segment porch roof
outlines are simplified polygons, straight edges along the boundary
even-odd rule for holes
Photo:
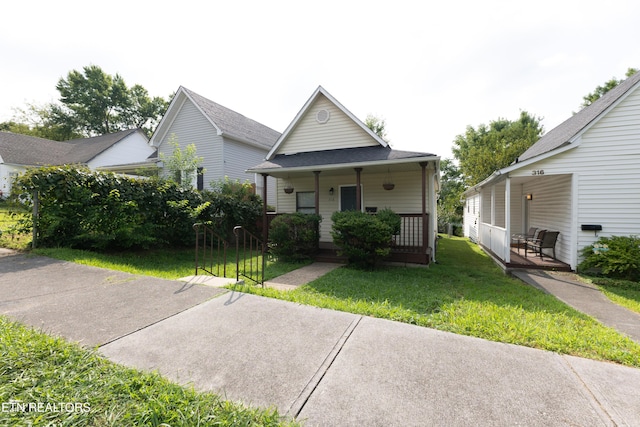
[[[250,173],[267,173],[272,174],[280,172],[335,169],[343,169],[348,167],[383,166],[394,164],[412,163],[439,160],[438,156],[427,153],[393,150],[388,147],[378,146],[363,147],[318,151],[304,152],[291,155],[276,155],[272,160],[268,160],[246,171]]]

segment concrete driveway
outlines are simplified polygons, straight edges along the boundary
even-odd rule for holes
[[[467,425],[588,426],[640,425],[640,370],[616,365],[452,334],[406,324],[311,307],[216,288],[126,274],[37,257],[14,255],[0,257],[0,313],[85,345],[100,345],[99,351],[113,361],[141,369],[157,370],[170,379],[253,405],[277,407],[282,414],[295,416],[309,426],[382,426]]]

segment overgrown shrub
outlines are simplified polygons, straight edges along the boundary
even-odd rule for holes
[[[241,225],[253,234],[259,234],[257,223],[262,214],[262,198],[256,194],[253,187],[249,181],[242,183],[238,180],[233,181],[227,178],[211,183],[212,190],[202,192],[203,200],[206,204],[197,216],[205,221],[210,221],[215,231],[221,236],[226,237],[229,241],[233,240],[233,230],[235,226]]]
[[[102,172],[93,172],[83,167],[66,166],[31,169],[16,180],[15,191],[22,203],[31,209],[34,191],[38,193],[39,209],[40,214],[36,222],[38,233],[37,242],[38,246],[58,246],[101,250],[105,249],[146,248],[157,245],[186,246],[194,244],[196,236],[192,226],[196,222],[208,222],[218,229],[222,235],[228,235],[235,225],[241,225],[255,232],[257,218],[261,212],[261,198],[253,193],[251,185],[224,180],[214,185],[214,190],[203,194],[193,189],[184,188],[175,182],[159,179],[135,179]],[[22,221],[22,232],[30,231],[33,223],[30,218]]]
[[[294,214],[282,214],[273,219],[270,225],[269,233],[270,249],[274,255],[287,261],[299,261],[311,258],[318,251],[319,234],[319,224],[321,221],[321,216],[313,214],[292,213]]]
[[[340,248],[339,253],[347,256],[349,264],[361,268],[372,269],[379,265],[381,261],[390,254],[392,242],[392,235],[399,231],[399,224],[395,219],[393,212],[384,212],[380,217],[358,211],[347,211],[343,212],[335,212],[332,216],[333,225],[331,233],[335,244]]]
[[[582,251],[583,260],[579,266],[579,270],[585,272],[597,273],[608,277],[636,281],[640,280],[640,238],[637,236],[613,236],[611,237],[601,237],[595,244],[585,247]]]

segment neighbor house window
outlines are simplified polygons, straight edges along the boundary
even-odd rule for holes
[[[315,214],[316,211],[315,206],[315,194],[314,190],[309,192],[296,192],[296,211],[302,213],[311,214]]]
[[[197,170],[197,189],[198,191],[202,191],[204,188],[204,168],[202,167],[198,167]]]

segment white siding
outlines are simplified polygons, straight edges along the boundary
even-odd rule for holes
[[[320,94],[315,102],[300,119],[285,141],[279,146],[277,154],[292,154],[303,152],[359,147],[374,146],[379,144],[373,138],[324,96]],[[323,109],[330,111],[329,121],[321,125],[316,119],[317,112]]]
[[[10,195],[11,191],[13,177],[26,171],[25,167],[9,165],[4,164],[0,163],[0,190],[5,198]]]
[[[467,198],[464,206],[463,221],[463,235],[476,243],[478,240],[478,227],[480,212],[480,196],[476,194]]]
[[[556,257],[563,262],[570,264],[572,260],[571,236],[574,231],[572,227],[572,217],[571,175],[557,175],[553,176],[545,175],[526,184],[523,188],[525,194],[529,193],[533,195],[533,200],[527,201],[529,209],[529,227],[535,227],[560,232],[556,246]]]
[[[215,127],[211,124],[193,104],[188,98],[181,108],[175,119],[171,124],[165,137],[158,148],[158,153],[164,153],[164,156],[171,157],[173,148],[166,143],[171,135],[175,134],[177,141],[181,148],[194,143],[196,147],[196,155],[203,158],[204,160],[201,166],[205,168],[204,181],[205,189],[209,188],[211,182],[224,178],[224,169],[222,148],[223,144],[223,138],[217,134]],[[259,162],[254,163],[246,167],[253,166]]]
[[[141,162],[145,161],[155,150],[148,142],[145,136],[137,132],[135,132],[123,139],[95,157],[88,162],[88,165],[92,170],[98,167]]]
[[[422,208],[421,185],[421,171],[411,172],[399,172],[393,174],[395,188],[389,191],[382,189],[382,182],[387,174],[367,174],[365,169],[361,174],[363,207],[375,207],[379,210],[389,208],[398,213],[421,213]],[[339,209],[339,190],[340,186],[356,184],[356,172],[337,175],[328,175],[324,176],[321,172],[319,177],[320,213],[323,219],[321,225],[321,242],[332,242],[330,232],[332,227],[331,214]],[[296,192],[307,191],[314,191],[315,185],[315,178],[313,172],[305,175],[293,176],[289,179],[294,187],[294,193],[288,194],[283,192],[284,180],[278,180],[278,213],[296,212]],[[427,196],[427,213],[431,214],[432,210]],[[329,193],[329,188],[334,188],[333,197]],[[431,185],[427,183],[427,190]]]

